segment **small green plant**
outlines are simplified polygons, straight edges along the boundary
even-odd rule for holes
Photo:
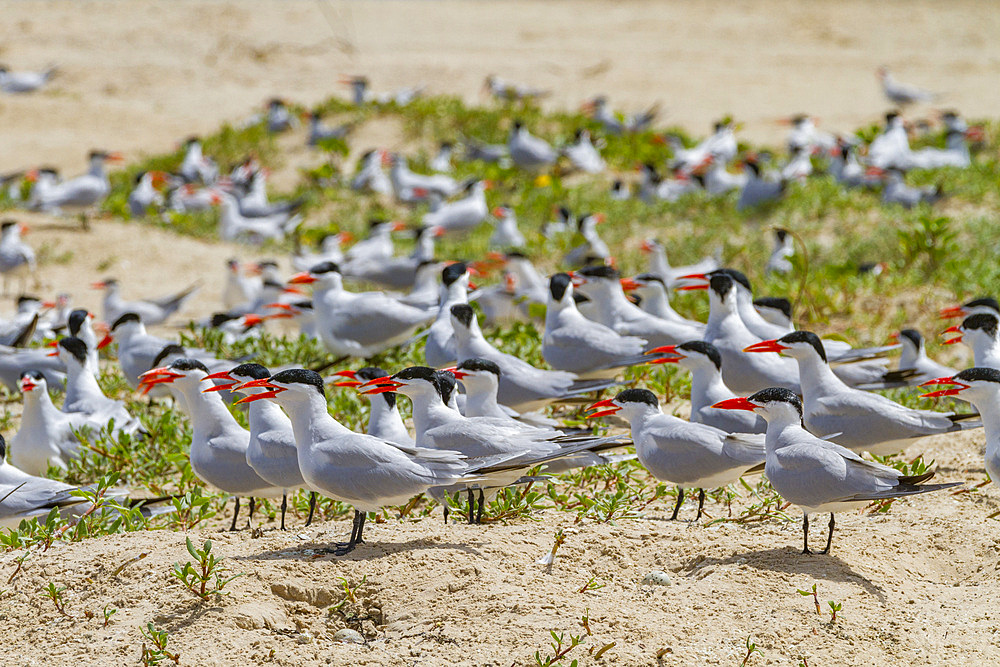
[[[754,654],[763,655],[761,651],[757,647],[757,646],[752,640],[752,636],[748,635],[745,642],[746,653],[741,663],[741,667],[745,667],[748,663]]]
[[[175,562],[172,574],[180,580],[188,589],[202,600],[207,600],[213,595],[219,596],[227,594],[221,591],[226,585],[244,573],[240,573],[230,576],[224,576],[228,569],[220,565],[221,560],[211,553],[212,545],[210,539],[206,541],[201,549],[196,548],[191,539],[186,538],[187,550],[195,559],[197,566],[188,561],[183,565]],[[214,585],[210,585],[214,578]]]
[[[361,581],[352,589],[347,579],[343,577],[338,577],[341,583],[341,586],[344,592],[344,598],[338,603],[331,608],[331,610],[338,610],[348,603],[348,602],[356,604],[358,602],[357,597],[357,590],[367,582],[367,575],[364,575]]]
[[[66,587],[57,587],[53,582],[49,582],[46,588],[43,589],[42,596],[50,599],[53,603],[57,611],[62,615],[66,617],[70,617],[70,615],[65,609],[65,601],[63,597],[63,593],[66,589]]]
[[[580,593],[584,593],[588,591],[597,590],[602,588],[606,586],[606,584],[598,583],[595,577],[590,577],[584,585],[578,592]]]
[[[809,590],[796,589],[798,593],[803,596],[812,596],[815,607],[816,613],[819,614],[821,613],[821,608],[820,603],[818,597],[817,585],[815,582]]]
[[[186,531],[193,528],[203,521],[217,514],[212,507],[212,496],[205,495],[201,487],[194,487],[182,495],[174,497],[172,501],[175,510],[171,515],[171,527],[179,530]]]
[[[837,619],[838,612],[842,611],[842,604],[838,602],[832,601],[828,601],[831,616],[830,623],[836,623]]]
[[[148,622],[146,627],[140,630],[141,634],[150,642],[151,646],[147,646],[146,642],[142,643],[140,659],[143,666],[147,666],[158,665],[166,659],[172,660],[175,664],[179,664],[180,655],[176,653],[172,653],[167,650],[169,636],[167,630],[160,630],[155,627],[152,622]]]
[[[107,627],[109,624],[113,615],[118,612],[118,609],[111,607],[110,604],[103,606],[103,614],[104,618],[103,627]]]
[[[560,527],[555,534],[555,541],[550,551],[544,556],[537,561],[538,564],[552,567],[551,566],[554,562],[558,549],[566,539],[563,531]]]
[[[568,653],[581,644],[584,640],[582,635],[570,635],[570,640],[568,644],[565,641],[565,633],[557,633],[554,631],[550,631],[550,635],[553,640],[550,644],[552,654],[543,658],[540,651],[536,651],[534,655],[537,667],[551,667],[559,663]],[[571,662],[569,667],[577,667],[579,661],[575,659]]]

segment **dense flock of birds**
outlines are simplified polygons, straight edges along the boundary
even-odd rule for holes
[[[663,243],[647,239],[648,271],[622,277],[600,232],[601,214],[574,215],[567,207],[540,229],[546,237],[575,232],[582,241],[560,260],[565,271],[546,276],[534,264],[513,208],[487,206],[485,179],[457,180],[451,174],[454,159],[502,163],[537,174],[560,167],[596,174],[607,171],[599,138],[582,129],[567,146],[554,147],[514,118],[506,145],[466,139],[463,153],[444,143],[424,174],[411,170],[405,155],[374,149],[364,154],[346,185],[357,192],[391,196],[402,204],[426,204],[410,255],[396,255],[393,235],[407,230],[400,222],[373,221],[366,238],[352,244],[348,233],[326,235],[315,250],[297,249],[289,261],[298,273],[283,276],[277,262],[226,263],[222,310],[198,323],[221,330],[227,342],[258,334],[270,320],[287,320],[342,362],[367,359],[401,345],[423,346],[426,365],[391,371],[369,366],[328,374],[293,366],[269,370],[250,359],[229,360],[150,334],[146,329],[176,316],[196,287],[159,299],[125,300],[120,283],[109,277],[94,285],[104,291],[102,322],[63,295],[52,303],[25,296],[0,329],[0,382],[23,395],[23,415],[0,469],[0,519],[6,527],[61,506],[67,514],[86,510],[72,486],[42,477],[79,454],[81,428],[144,435],[141,417],[104,394],[97,380],[100,348],[116,345],[115,363],[132,389],[174,401],[191,419],[191,468],[202,481],[237,498],[231,528],[238,528],[239,497],[252,498],[282,498],[282,529],[288,492],[304,488],[355,507],[353,533],[335,552],[343,555],[362,542],[366,513],[405,503],[418,494],[468,493],[468,522],[481,522],[486,497],[507,486],[568,469],[624,460],[627,446],[654,477],[679,486],[672,518],[677,518],[686,490],[699,490],[698,519],[708,490],[763,472],[777,493],[803,510],[805,553],[810,514],[831,513],[826,551],[830,551],[835,512],[954,485],[927,483],[934,471],[911,476],[860,455],[894,453],[921,438],[985,426],[987,472],[1000,480],[1000,305],[988,297],[943,311],[965,319],[950,330],[973,349],[976,367],[959,372],[928,359],[919,331],[904,329],[894,345],[862,349],[795,328],[788,299],[755,298],[749,278],[709,257],[683,268],[669,264]],[[733,122],[721,121],[695,146],[661,135],[673,154],[667,165],[645,164],[635,187],[616,179],[612,197],[671,201],[695,191],[714,198],[734,191],[738,210],[781,199],[792,185],[808,180],[820,161],[844,188],[881,188],[882,202],[910,207],[940,199],[941,190],[908,187],[902,175],[912,168],[970,167],[970,146],[984,137],[952,111],[939,115],[946,134],[944,147],[910,148],[911,127],[894,111],[871,144],[822,132],[808,115],[791,118],[787,162],[771,169],[762,155],[739,153]],[[251,157],[225,173],[192,137],[175,172],[140,172],[127,199],[133,217],[219,208],[218,233],[224,240],[278,241],[303,224],[300,202],[270,202],[264,166]],[[5,176],[5,194],[11,204],[54,214],[98,208],[112,190],[104,166],[119,155],[95,150],[88,173],[65,181],[53,167]],[[632,366],[676,363],[691,373],[690,420],[664,413],[654,392],[633,386],[601,401],[598,393],[622,387],[621,371]],[[549,368],[539,368],[493,345],[481,326],[544,319],[540,352]],[[906,408],[872,390],[915,385],[948,385],[927,396],[958,396],[975,405],[979,413],[958,414]],[[20,222],[8,220],[0,232],[0,267],[6,282],[31,275],[36,263]],[[490,254],[469,263],[436,258],[435,241],[443,235],[462,235],[489,221],[494,225]],[[631,115],[615,113],[601,95],[583,105],[605,136],[647,131],[656,120],[657,107]],[[329,411],[326,393],[329,386],[356,387],[371,405],[367,433],[350,431]],[[546,407],[589,401],[590,418],[618,415],[630,425],[631,440],[596,429],[569,429]],[[406,104],[422,93],[419,87],[375,95],[363,76],[348,79],[355,105]],[[707,323],[686,319],[670,306],[675,290],[706,290],[710,308]],[[547,93],[490,76],[485,88],[512,110]],[[885,69],[879,72],[886,96],[898,106],[934,100],[930,93],[897,83]],[[276,133],[290,130],[300,118],[277,98],[254,120]],[[3,92],[29,92],[47,84],[53,72],[17,73],[0,70]],[[789,273],[795,248],[790,233],[778,229],[766,272]],[[329,127],[318,114],[308,114],[307,143],[349,139],[353,126]],[[397,395],[412,401],[412,429],[399,417]],[[249,430],[239,425],[227,404],[246,404]],[[501,270],[500,283],[475,287],[469,279]],[[899,365],[890,370],[886,353],[902,347]],[[60,408],[49,392],[65,392]]]

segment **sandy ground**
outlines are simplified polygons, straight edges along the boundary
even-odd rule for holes
[[[997,523],[985,517],[1000,508],[1000,495],[994,486],[979,494],[937,494],[898,504],[887,517],[841,516],[833,557],[801,557],[799,523],[711,528],[664,522],[667,509],[656,504],[644,518],[612,524],[572,524],[572,515],[550,512],[533,521],[481,528],[430,521],[372,526],[368,545],[339,561],[307,551],[346,534],[344,522],[260,537],[195,531],[197,541],[211,536],[239,578],[225,600],[200,607],[168,574],[173,562],[187,560],[181,533],[132,534],[58,546],[31,559],[25,572],[7,585],[16,554],[0,555],[0,643],[6,664],[134,664],[143,641],[137,630],[150,620],[168,631],[183,665],[264,664],[529,665],[536,649],[546,656],[549,630],[578,634],[580,618],[589,608],[593,636],[567,657],[589,664],[653,665],[662,649],[662,665],[740,664],[750,634],[764,652],[747,664],[797,665],[986,664],[1000,657]],[[482,77],[490,71],[517,81],[553,88],[552,107],[574,107],[589,94],[606,91],[622,109],[661,101],[668,121],[702,133],[708,120],[729,111],[745,122],[744,137],[771,141],[779,137],[778,110],[817,112],[829,128],[850,128],[875,119],[885,107],[872,72],[881,62],[896,68],[900,78],[946,93],[945,102],[972,117],[994,115],[999,104],[1000,14],[975,3],[803,3],[772,0],[764,3],[460,2],[354,3],[21,2],[4,5],[0,59],[16,69],[58,63],[63,71],[50,89],[35,96],[0,96],[0,171],[51,162],[71,173],[84,167],[84,153],[94,147],[122,150],[130,157],[163,151],[188,134],[214,130],[221,121],[242,119],[273,94],[308,105],[339,91],[340,74],[367,73],[378,90],[421,81],[432,91],[479,100]],[[93,234],[81,234],[72,221],[16,214],[33,227],[33,242],[51,257],[37,290],[45,296],[68,290],[80,304],[97,309],[100,296],[85,285],[110,274],[127,280],[126,295],[167,293],[200,278],[206,283],[186,314],[204,314],[216,307],[223,260],[247,249],[183,238],[135,224],[98,222]],[[912,449],[937,460],[943,479],[982,482],[981,434],[930,440]],[[345,613],[362,616],[366,645],[334,645],[332,634],[346,625],[339,576],[355,586],[368,576]],[[50,580],[66,587],[68,620],[38,593]],[[569,536],[550,572],[536,564],[561,526]],[[794,591],[817,582],[824,616]],[[672,583],[658,588],[638,584],[651,570],[666,570]],[[837,624],[827,624],[826,600],[844,604]],[[100,625],[104,604],[120,609],[106,629]],[[116,567],[143,552],[150,556],[113,577]],[[616,642],[598,662],[586,651]],[[605,587],[577,593],[591,576]]]

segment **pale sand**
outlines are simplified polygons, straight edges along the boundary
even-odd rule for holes
[[[136,664],[146,621],[168,630],[183,665],[262,664],[274,649],[273,664],[532,665],[535,649],[547,656],[548,630],[580,633],[580,618],[588,608],[594,636],[568,656],[584,664],[651,665],[662,648],[664,665],[740,664],[748,634],[763,650],[749,665],[889,665],[988,664],[997,660],[998,532],[988,515],[1000,508],[996,486],[974,495],[934,494],[896,505],[886,518],[842,514],[832,557],[801,557],[799,524],[702,528],[663,521],[670,508],[655,503],[644,519],[574,526],[572,514],[550,513],[509,526],[442,526],[439,515],[419,523],[371,525],[367,545],[346,559],[312,558],[301,549],[345,537],[345,522],[253,539],[248,535],[194,530],[197,541],[210,536],[239,577],[226,600],[199,608],[168,574],[172,562],[188,559],[181,534],[159,532],[100,538],[36,554],[13,584],[0,584],[4,664]],[[703,134],[710,120],[728,111],[746,124],[740,136],[772,142],[783,136],[776,118],[799,110],[819,114],[827,128],[846,130],[876,120],[886,107],[872,72],[884,62],[903,80],[947,93],[943,102],[973,117],[994,115],[999,104],[1000,14],[977,3],[770,2],[758,3],[514,3],[398,2],[325,4],[333,29],[316,3],[6,3],[0,58],[16,69],[58,63],[64,70],[48,91],[35,96],[0,96],[0,171],[51,162],[73,174],[92,146],[125,151],[130,158],[171,148],[180,138],[244,118],[272,94],[306,105],[346,91],[336,83],[341,74],[366,73],[377,91],[422,81],[431,92],[457,94],[478,103],[485,73],[554,89],[548,107],[573,107],[593,92],[608,92],[615,107],[632,110],[658,100],[667,111],[663,120]],[[34,228],[33,243],[74,253],[67,263],[45,266],[40,292],[71,291],[78,302],[96,309],[99,297],[84,284],[110,273],[126,278],[126,295],[166,293],[200,276],[206,285],[186,314],[202,314],[217,306],[223,259],[246,249],[182,238],[136,225],[97,222],[95,234],[79,234],[72,221],[17,214]],[[916,444],[948,480],[982,481],[981,432]],[[335,646],[330,637],[345,621],[331,606],[341,600],[340,576],[355,586],[368,575],[352,613],[385,618],[362,623],[369,646]],[[66,586],[68,621],[38,591],[50,581]],[[557,526],[569,534],[550,573],[534,563],[550,548]],[[661,589],[638,584],[651,570],[669,571],[673,584]],[[823,617],[794,591],[818,582]],[[827,599],[844,604],[837,625],[825,624]],[[0,583],[13,573],[15,553],[0,556]],[[151,555],[113,578],[115,568],[142,552]],[[107,629],[100,627],[105,604],[120,609]],[[599,662],[585,650],[616,642]],[[577,593],[591,576],[605,588]],[[817,545],[826,532],[821,519],[813,533]]]

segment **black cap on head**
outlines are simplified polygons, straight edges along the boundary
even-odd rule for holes
[[[325,399],[325,393],[323,379],[321,375],[314,371],[306,369],[289,369],[275,374],[269,379],[276,383],[290,384],[299,383],[313,386]]]
[[[340,273],[339,266],[334,262],[330,261],[326,261],[315,265],[309,269],[309,274],[320,275],[333,272]]]
[[[4,461],[6,457],[6,442],[2,435],[0,435],[0,464]]]
[[[908,339],[918,350],[921,346],[923,341],[923,337],[921,333],[914,329],[904,329],[900,331],[899,337]]]
[[[41,299],[36,296],[30,295],[20,295],[17,299],[17,305],[20,306],[25,303],[32,302],[41,302]]]
[[[437,371],[436,369],[425,366],[413,366],[402,370],[392,376],[395,380],[425,380],[434,383]]]
[[[443,371],[435,371],[434,380],[435,385],[441,397],[443,402],[447,404],[450,400],[457,386],[457,381],[455,377],[452,373]]]
[[[975,367],[963,370],[955,375],[954,379],[964,382],[987,381],[996,383],[1000,383],[1000,370],[986,367]]]
[[[232,376],[247,377],[253,379],[262,379],[269,378],[271,374],[269,370],[261,364],[253,363],[244,363],[230,370],[229,373]]]
[[[647,389],[637,388],[632,388],[620,392],[613,400],[619,403],[642,403],[656,407],[658,406],[658,400],[655,394],[651,391]]]
[[[115,330],[120,326],[130,322],[141,323],[141,318],[137,313],[129,312],[120,316],[111,326],[111,331]]]
[[[792,308],[791,303],[788,299],[781,297],[761,297],[753,301],[754,305],[759,307],[768,308],[779,310],[789,319],[791,319],[792,313]]]
[[[58,345],[69,352],[81,365],[85,364],[87,357],[87,345],[81,339],[71,336],[59,340]]]
[[[775,234],[779,242],[784,242],[789,233],[786,229],[780,228],[775,229]]]
[[[554,301],[561,301],[564,297],[572,281],[571,277],[565,273],[555,273],[550,279],[549,290]]]
[[[75,309],[70,314],[68,318],[68,325],[70,333],[74,336],[78,335],[82,326],[89,314],[88,310],[82,309]]]
[[[820,338],[812,332],[799,330],[785,335],[778,339],[778,343],[806,343],[812,346],[824,362],[828,361]]]
[[[994,297],[980,297],[965,303],[963,307],[973,308],[986,306],[996,311],[1000,312],[1000,304]]]
[[[170,356],[185,355],[186,351],[181,345],[174,343],[170,343],[162,349],[153,361],[152,368],[156,368],[160,366],[163,361]]]
[[[457,370],[475,372],[483,371],[491,373],[499,378],[501,374],[501,369],[495,362],[481,358],[469,358],[457,365]]]
[[[451,307],[450,311],[451,315],[467,328],[470,328],[475,316],[474,310],[468,304],[456,304]]]
[[[612,267],[601,264],[586,266],[578,271],[579,274],[588,277],[592,277],[606,279],[617,280],[621,277],[619,271],[613,267]]]
[[[689,341],[677,346],[676,349],[688,352],[699,353],[709,358],[720,372],[722,361],[720,352],[715,346],[707,342],[695,340],[696,341]]]
[[[745,274],[737,270],[730,268],[721,268],[713,271],[708,274],[710,277],[718,274],[727,275],[735,281],[745,287],[747,290],[752,291],[749,281]]]
[[[181,358],[173,361],[169,367],[175,370],[182,371],[188,371],[199,370],[209,374],[209,369],[202,362],[196,359],[188,358]]]
[[[469,270],[467,266],[464,262],[455,262],[445,267],[442,271],[442,281],[445,286],[450,286]]]
[[[367,366],[356,371],[355,376],[357,380],[367,381],[382,377],[388,377],[390,374],[382,368],[377,367]],[[397,396],[396,392],[385,392],[378,395],[383,398],[390,408],[395,407]]]
[[[20,374],[20,379],[29,378],[35,381],[44,381],[44,375],[40,371],[31,369],[24,371]]]
[[[0,230],[5,230],[17,225],[18,223],[13,220],[8,219],[0,223]]]
[[[801,419],[802,413],[802,405],[798,396],[788,389],[780,387],[772,387],[757,392],[747,398],[748,400],[757,404],[764,404],[772,402],[785,402],[794,405]]]
[[[997,317],[989,313],[979,313],[967,317],[962,323],[961,328],[968,330],[974,330],[978,329],[983,331],[993,338],[997,338],[998,325],[998,321]]]
[[[648,283],[658,283],[666,287],[665,282],[661,276],[651,273],[642,273],[635,276],[635,280]]]
[[[212,315],[210,322],[210,326],[213,328],[218,327],[227,322],[238,318],[239,316],[228,313],[216,313]]]

